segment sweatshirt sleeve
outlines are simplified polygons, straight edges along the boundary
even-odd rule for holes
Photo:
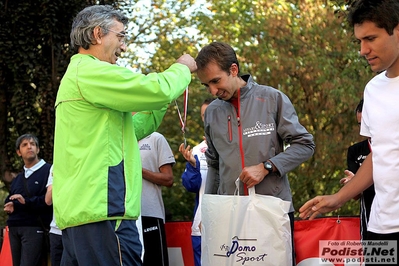
[[[186,168],[182,175],[182,183],[184,187],[185,187],[187,191],[197,193],[199,192],[201,186],[202,180],[200,169],[200,163],[197,155],[194,155],[194,156],[196,160],[196,165],[195,169],[188,161],[186,164]]]
[[[184,91],[191,81],[191,74],[188,68],[181,64],[173,64],[170,68],[161,73],[151,73],[147,75],[132,72],[127,69],[108,73],[104,73],[105,77],[95,85],[89,87],[91,89],[84,91],[82,88],[82,94],[86,100],[98,107],[104,107],[123,112],[136,111],[155,110],[160,109],[182,95]],[[87,81],[96,81],[92,77]]]
[[[205,127],[204,125],[205,132],[205,136],[208,146],[208,147],[205,153],[207,160],[208,167],[206,183],[205,184],[205,194],[217,194],[220,182],[219,175],[219,155],[216,150],[211,140],[209,131],[211,127],[207,123],[205,117]]]
[[[284,152],[282,152],[271,158],[270,160],[277,168],[281,176],[284,175],[293,169],[313,155],[315,148],[315,144],[313,140],[313,136],[307,131],[305,127],[300,124],[297,114],[289,98],[283,93],[279,92],[279,97],[277,97],[277,113],[279,113],[277,130],[279,135],[284,141],[284,142],[287,147]]]
[[[132,116],[135,132],[135,133],[137,140],[140,140],[146,137],[157,130],[163,120],[163,118],[167,110],[168,106],[169,105],[165,105],[164,107],[159,110],[145,111],[139,112]]]
[[[60,102],[81,99],[86,101],[97,108],[101,108],[115,110],[122,112],[137,112],[149,110],[159,110],[181,95],[187,87],[191,81],[191,74],[188,67],[179,63],[175,63],[163,72],[146,74],[138,73],[124,67],[107,63],[87,55],[78,55],[72,59],[62,82],[62,87],[77,87],[77,92],[70,90],[60,90],[57,96],[56,107]]]

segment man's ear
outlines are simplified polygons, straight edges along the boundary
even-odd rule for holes
[[[17,150],[16,151],[17,154],[20,158],[22,155],[19,149]]]
[[[98,44],[102,42],[102,39],[103,35],[102,30],[100,26],[96,26],[93,30],[93,35],[94,37],[93,42],[95,39],[95,43],[92,44]]]
[[[239,71],[238,69],[238,65],[234,63],[233,63],[230,68],[230,73],[233,77],[238,76]]]

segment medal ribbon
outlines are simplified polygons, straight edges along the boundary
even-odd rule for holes
[[[188,98],[188,91],[189,93],[188,87],[187,87],[184,94],[184,98],[183,100],[184,104],[183,117],[182,116],[180,110],[176,101],[175,99],[175,104],[178,112],[181,128],[181,130],[183,134],[184,144],[186,148],[186,146],[185,129],[187,116]]]

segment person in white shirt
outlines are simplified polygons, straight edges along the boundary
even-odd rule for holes
[[[172,167],[175,163],[174,155],[165,137],[157,132],[155,132],[138,142],[142,164],[142,172],[143,182],[141,202],[141,216],[144,246],[144,253],[143,266],[169,266],[168,253],[166,241],[165,226],[165,210],[162,195],[162,186],[171,187],[173,184],[173,172]]]
[[[341,207],[344,203],[353,198],[374,183],[375,195],[371,208],[370,218],[368,224],[368,239],[379,240],[399,240],[399,184],[398,180],[399,166],[399,131],[397,127],[399,118],[399,0],[358,0],[349,8],[348,21],[354,29],[354,35],[360,44],[360,55],[365,57],[373,71],[379,74],[372,78],[365,87],[363,108],[360,134],[370,139],[371,151],[353,178],[334,195],[318,196],[305,203],[300,209],[300,217],[312,219],[320,214],[332,211]]]
[[[49,240],[50,242],[50,252],[51,266],[59,266],[61,265],[61,261],[63,249],[62,236],[62,231],[57,227],[54,215],[53,213],[53,218],[50,224]],[[47,189],[45,197],[45,201],[47,205],[51,206],[52,204],[52,195],[53,173],[53,166],[51,166],[47,184]]]

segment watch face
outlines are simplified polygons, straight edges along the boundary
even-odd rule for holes
[[[273,169],[273,167],[270,162],[265,162],[264,165],[265,169],[271,172]]]

